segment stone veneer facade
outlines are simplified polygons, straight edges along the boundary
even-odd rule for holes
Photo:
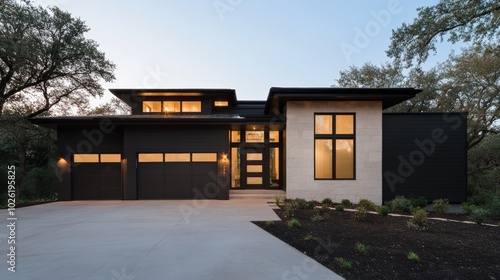
[[[320,201],[325,198],[330,198],[334,201],[339,202],[343,199],[348,199],[355,203],[364,198],[372,201],[378,205],[382,205],[382,101],[340,101],[319,102],[303,101],[289,101],[286,105],[286,114],[287,118],[286,125],[286,198],[297,198],[312,199]],[[314,180],[314,113],[355,113],[355,158],[355,180]]]

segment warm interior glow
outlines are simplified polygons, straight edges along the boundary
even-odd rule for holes
[[[260,142],[264,142],[264,131],[246,131],[246,138],[245,136],[246,142],[255,142],[253,143]]]
[[[260,161],[264,158],[263,157],[262,153],[247,153],[247,160],[250,161]]]
[[[98,163],[99,161],[99,154],[74,154],[73,161],[76,163]]]
[[[315,115],[315,134],[332,134],[332,115]]]
[[[201,112],[201,101],[182,101],[182,112]]]
[[[161,101],[143,101],[143,112],[162,112]]]
[[[235,147],[231,147],[231,187],[234,188],[239,188],[240,186],[240,148]]]
[[[214,106],[219,107],[224,107],[228,106],[228,101],[215,101],[214,104]]]
[[[121,154],[101,154],[100,157],[100,161],[104,163],[117,163],[121,162]]]
[[[354,115],[336,115],[336,134],[354,134]]]
[[[139,154],[138,155],[138,161],[141,162],[163,162],[163,154],[161,153],[141,153]]]
[[[192,153],[192,161],[195,162],[217,162],[217,153]]]
[[[165,162],[190,162],[191,160],[191,154],[189,153],[165,153]]]
[[[259,173],[263,171],[262,165],[247,165],[247,172],[252,173]]]
[[[247,184],[252,185],[261,185],[263,182],[262,177],[247,177]]]
[[[269,142],[274,143],[278,143],[279,141],[279,131],[270,131],[269,134]]]
[[[240,142],[240,131],[231,131],[231,142],[236,143],[236,142]]]
[[[279,180],[279,148],[270,148],[270,174],[271,184],[275,183],[272,181],[276,181]]]
[[[169,113],[181,112],[181,105],[180,101],[163,101],[163,108],[164,112]]]
[[[336,140],[336,179],[354,179],[354,140],[350,139],[343,139],[341,140]]]
[[[333,175],[332,164],[333,159],[332,148],[332,140],[317,139],[315,142],[315,178],[320,179],[331,179]]]

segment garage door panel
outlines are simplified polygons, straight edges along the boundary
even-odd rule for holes
[[[112,188],[105,187],[101,188],[101,199],[108,200],[114,200],[121,199],[122,197],[121,192],[121,188]]]
[[[148,175],[159,175],[163,176],[164,174],[164,163],[139,163],[138,166],[141,174]]]
[[[87,176],[85,175],[92,176],[96,176],[100,174],[100,169],[99,164],[93,163],[80,163],[82,164],[77,164],[73,167],[72,172],[73,176]]]
[[[78,175],[74,176],[73,181],[73,199],[78,200],[96,200],[100,199],[100,176],[96,175],[87,175],[83,176],[79,172]]]
[[[183,163],[165,163],[165,174],[168,175],[190,175],[191,173],[191,163],[181,162]]]
[[[165,199],[193,199],[192,193],[192,189],[191,185],[192,183],[192,179],[190,175],[172,175],[166,176],[165,191]]]
[[[217,163],[209,162],[210,163],[204,162],[195,162],[191,164],[193,165],[193,170],[192,174],[204,175],[211,174],[216,174],[217,168]]]
[[[120,178],[121,176],[121,165],[118,163],[101,163],[100,166],[101,164],[100,172],[101,176],[112,176],[116,178]]]
[[[148,175],[140,174],[139,179],[139,199],[164,199],[164,175]]]
[[[218,190],[217,183],[215,179],[208,175],[193,175],[193,191],[196,198],[199,198],[199,193],[203,194],[203,198],[216,198]],[[195,189],[199,191],[197,195],[194,191]]]

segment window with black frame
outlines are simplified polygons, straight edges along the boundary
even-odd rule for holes
[[[355,179],[355,113],[317,113],[315,116],[314,134],[315,146],[315,180],[331,180],[340,179],[344,180]]]

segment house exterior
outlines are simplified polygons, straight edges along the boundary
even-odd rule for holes
[[[414,97],[420,91],[412,88],[271,88],[266,101],[238,101],[233,89],[113,89],[109,91],[132,107],[132,114],[124,116],[50,117],[32,118],[32,123],[57,129],[58,153],[59,200],[142,199],[229,199],[229,192],[248,189],[285,190],[287,198],[302,198],[320,200],[328,197],[336,201],[346,198],[356,202],[364,198],[379,204],[398,195],[423,195],[429,199],[446,198],[453,202],[465,201],[466,177],[466,114],[384,114],[383,110]]]

